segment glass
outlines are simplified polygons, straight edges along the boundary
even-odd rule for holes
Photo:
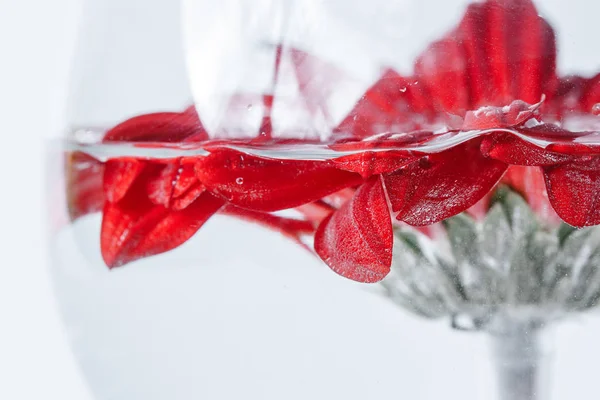
[[[600,331],[596,308],[600,294],[600,207],[596,206],[600,183],[600,53],[591,31],[600,7],[587,1],[517,0],[221,1],[86,1],[73,77],[70,125],[65,137],[49,145],[52,271],[66,326],[89,384],[97,399],[375,398],[532,400],[586,398],[595,391],[595,360],[600,354],[595,338]]]

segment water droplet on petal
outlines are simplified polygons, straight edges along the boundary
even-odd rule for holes
[[[237,179],[236,177],[236,183],[239,185],[243,184],[243,179],[242,177],[238,177]]]
[[[592,114],[599,116],[600,116],[600,103],[596,103],[592,108]]]
[[[247,110],[249,111],[252,110],[252,106],[253,108],[252,104],[248,104],[247,106]]]

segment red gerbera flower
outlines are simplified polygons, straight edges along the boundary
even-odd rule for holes
[[[338,274],[361,282],[380,281],[391,270],[394,222],[425,227],[470,209],[475,215],[484,209],[491,190],[502,180],[523,194],[534,210],[547,219],[555,218],[554,210],[566,223],[579,227],[600,224],[600,208],[597,204],[600,191],[600,149],[592,131],[570,131],[573,119],[596,118],[600,110],[600,75],[590,78],[557,76],[554,32],[529,0],[489,1],[470,5],[458,26],[442,39],[431,44],[415,62],[412,76],[404,77],[389,68],[363,96],[348,115],[335,129],[327,149],[341,154],[322,160],[268,158],[259,152],[309,141],[273,139],[270,112],[273,96],[265,96],[265,115],[256,139],[209,141],[193,109],[180,114],[165,113],[136,117],[108,131],[104,141],[198,142],[208,155],[170,160],[111,159],[104,168],[104,204],[101,246],[105,261],[110,267],[171,249],[186,241],[211,215],[219,210],[275,227],[299,242],[299,234],[315,232],[314,251]],[[324,100],[333,87],[309,84],[312,74],[326,74],[327,65],[298,50],[277,49],[276,64],[284,57],[291,57],[310,111],[328,116]],[[295,207],[305,218],[297,220],[285,219],[270,213]],[[91,210],[83,200],[73,202],[77,214]]]

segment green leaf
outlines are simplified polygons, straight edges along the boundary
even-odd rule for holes
[[[466,264],[473,266],[480,266],[483,262],[480,250],[479,242],[480,242],[479,236],[475,222],[473,218],[463,213],[444,221],[451,247],[458,266]]]
[[[501,203],[496,203],[489,211],[483,222],[482,244],[481,245],[484,259],[489,266],[500,271],[508,271],[510,258],[506,256],[512,251],[511,230],[509,222],[506,214],[505,209]]]
[[[519,195],[512,191],[508,191],[500,203],[505,211],[514,238],[522,238],[528,235],[539,228],[539,224],[535,215],[532,211],[527,202]]]
[[[595,248],[584,266],[582,267],[578,277],[575,282],[568,301],[570,308],[580,311],[596,306],[600,297],[600,248]],[[596,227],[593,229],[600,229]]]
[[[507,285],[508,291],[506,299],[507,303],[512,305],[527,304],[533,304],[542,300],[544,296],[543,289],[544,272],[554,261],[557,256],[558,250],[558,241],[557,236],[540,230],[531,233],[523,240],[518,243],[514,252],[510,260],[510,268],[507,281]]]
[[[572,226],[565,223],[561,223],[559,229],[558,227],[557,233],[559,241],[559,244],[562,246],[569,235],[570,235],[577,230],[576,228]]]
[[[436,318],[450,314],[463,303],[464,299],[454,277],[443,270],[450,267],[439,265],[439,258],[427,256],[432,251],[427,251],[425,247],[434,245],[431,240],[420,233],[406,229],[397,229],[395,233],[394,252],[393,261],[390,274],[382,282],[386,287],[389,297],[404,306],[408,306],[410,310],[428,318]]]
[[[546,288],[547,298],[555,302],[562,303],[566,302],[572,295],[572,291],[577,282],[581,280],[581,272],[590,268],[597,268],[597,265],[590,264],[590,259],[595,250],[600,244],[600,230],[595,227],[576,230],[566,237],[554,262],[548,266],[544,279],[544,287]],[[589,271],[584,273],[589,274]]]

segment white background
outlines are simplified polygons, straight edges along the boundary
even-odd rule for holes
[[[78,0],[29,1],[11,0],[0,0],[0,119],[1,123],[0,168],[0,314],[0,399],[13,400],[53,399],[72,400],[86,400],[90,398],[67,344],[57,310],[47,270],[45,241],[43,235],[44,205],[43,168],[43,140],[50,132],[59,130],[63,124],[64,104],[70,60],[75,37],[75,25],[79,8]]]

